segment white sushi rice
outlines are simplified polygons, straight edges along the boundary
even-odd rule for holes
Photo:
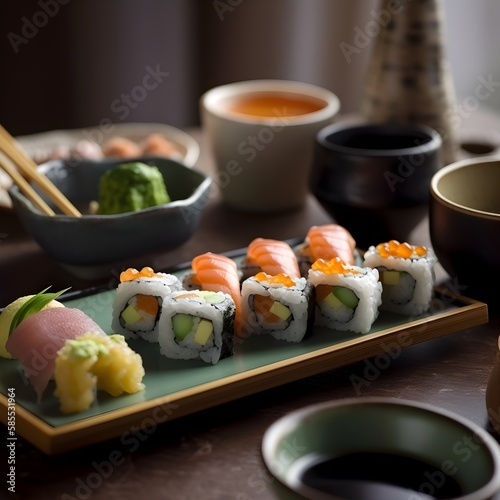
[[[371,246],[364,255],[364,265],[373,268],[378,268],[385,270],[390,270],[408,273],[412,277],[415,282],[413,283],[406,279],[404,283],[395,290],[385,290],[390,287],[385,287],[382,298],[381,310],[395,312],[407,315],[417,315],[426,312],[429,308],[433,295],[433,290],[435,282],[434,266],[437,260],[432,250],[428,247],[426,256],[421,257],[405,258],[390,256],[385,258],[380,255],[375,246]]]
[[[235,310],[234,300],[228,295],[221,292],[215,293],[223,298],[222,302],[214,303],[208,303],[201,297],[194,297],[178,299],[177,296],[184,296],[190,292],[182,291],[177,291],[166,296],[162,305],[162,312],[159,323],[159,337],[160,353],[168,358],[177,359],[200,359],[207,363],[215,364],[220,360],[223,347],[224,335],[232,336],[234,332],[223,332],[225,319],[232,317],[231,325],[233,325]],[[191,333],[181,341],[176,338],[172,324],[172,317],[179,313],[186,314],[210,320],[213,326],[213,332],[210,338],[203,346],[195,342]]]
[[[121,282],[118,286],[115,297],[113,307],[112,328],[115,333],[121,334],[128,339],[132,339],[141,338],[150,342],[158,342],[158,320],[161,313],[161,305],[165,297],[174,291],[182,290],[182,284],[176,276],[164,273],[156,273],[159,277],[149,278],[141,277],[134,280]],[[131,301],[133,301],[135,296],[139,294],[153,296],[157,298],[158,302],[158,314],[156,318],[151,318],[145,321],[140,321],[132,325],[125,325],[121,315]]]
[[[308,280],[315,286],[322,285],[339,286],[347,288],[354,292],[359,300],[358,304],[352,313],[348,312],[343,308],[339,311],[321,309],[317,304],[315,311],[315,325],[322,326],[335,330],[364,334],[369,332],[379,313],[379,307],[382,301],[382,284],[378,281],[379,275],[377,269],[364,268],[352,266],[355,272],[343,274],[337,273],[326,274],[321,271],[310,269],[308,275]]]
[[[249,277],[242,284],[242,305],[243,317],[247,327],[255,334],[269,334],[276,339],[292,342],[300,342],[303,338],[307,330],[309,316],[310,286],[305,278],[294,279],[295,286],[289,287],[279,284],[275,284],[265,280],[260,282],[253,277]],[[273,330],[263,323],[263,320],[254,311],[251,306],[251,296],[258,295],[267,296],[289,308],[291,312],[291,321],[283,321],[273,325]]]

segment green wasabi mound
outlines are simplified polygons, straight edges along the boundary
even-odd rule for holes
[[[170,200],[162,174],[156,166],[152,166],[139,162],[132,162],[118,165],[104,173],[100,179],[99,190],[99,206],[97,213],[101,215],[110,215],[131,212],[158,205],[169,203]]]

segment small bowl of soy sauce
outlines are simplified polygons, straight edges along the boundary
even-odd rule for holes
[[[500,447],[490,434],[475,424],[456,414],[422,403],[386,398],[354,398],[313,405],[286,415],[274,423],[265,433],[262,444],[262,454],[265,465],[276,479],[275,486],[280,497],[290,499],[295,498],[353,500],[418,500],[441,499],[484,500],[492,498],[500,489]]]

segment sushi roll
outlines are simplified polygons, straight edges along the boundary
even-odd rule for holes
[[[378,280],[379,274],[376,269],[364,268],[357,266],[350,266],[337,257],[328,261],[320,259],[314,262],[308,274],[308,280],[315,286],[315,325],[326,327],[333,330],[348,331],[363,334],[368,333],[377,317],[382,298],[382,286]]]
[[[433,294],[433,288],[435,280],[434,269],[436,258],[432,250],[422,246],[413,246],[407,243],[399,243],[395,239],[369,248],[364,257],[364,265],[378,270],[383,288],[381,310],[389,311],[409,315],[418,315],[428,310]]]
[[[292,278],[283,274],[273,276],[261,272],[247,279],[242,283],[242,300],[243,316],[245,320],[245,326],[253,333],[261,334],[266,333],[277,339],[292,342],[299,342],[304,338],[308,325],[312,322],[314,302],[312,299],[315,288],[304,278]]]
[[[327,261],[337,257],[349,265],[355,265],[355,259],[356,241],[346,228],[337,224],[328,224],[319,226],[312,226],[309,230],[303,244],[297,248],[296,253],[300,271],[303,276],[307,277],[310,268],[313,262],[320,258]]]
[[[243,280],[255,275],[260,272],[264,272],[272,276],[281,273],[294,278],[300,278],[301,276],[296,256],[289,244],[283,241],[263,238],[255,238],[248,246],[246,255],[240,265]]]
[[[165,297],[162,306],[162,313],[159,324],[159,342],[161,354],[169,358],[178,359],[200,359],[208,363],[216,364],[219,360],[233,355],[235,306],[231,296],[222,292],[196,290],[194,291],[180,291],[174,292]]]
[[[192,272],[185,275],[182,282],[183,285],[186,290],[204,290],[216,292],[222,292],[230,295],[234,302],[236,309],[234,327],[236,335],[242,336],[241,292],[239,272],[235,261],[224,255],[217,254],[210,252],[206,252],[195,257],[192,261]]]
[[[148,266],[139,271],[131,268],[121,273],[113,307],[112,327],[114,332],[122,335],[128,339],[141,338],[150,342],[158,342],[158,322],[161,312],[161,306],[165,297],[172,292],[182,289],[182,284],[176,276],[163,273],[156,273]]]

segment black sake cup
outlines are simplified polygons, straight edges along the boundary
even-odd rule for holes
[[[310,178],[310,190],[325,209],[336,221],[350,231],[356,240],[358,247],[363,248],[393,239],[406,242],[411,232],[428,213],[430,180],[442,166],[440,158],[441,137],[433,128],[417,125],[369,124],[344,124],[340,123],[325,127],[317,134],[312,168]]]

